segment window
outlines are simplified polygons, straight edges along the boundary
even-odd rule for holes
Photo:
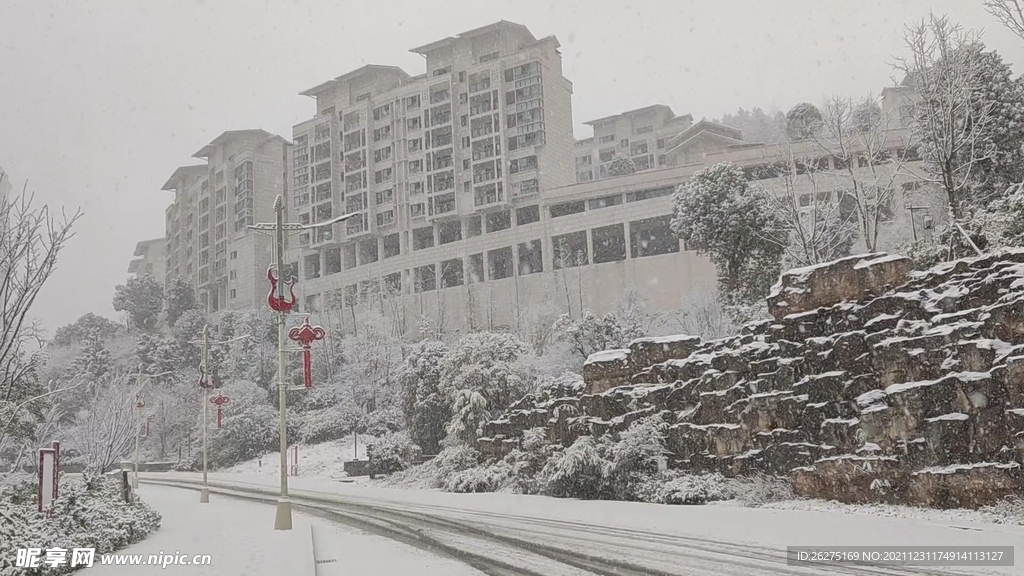
[[[449,73],[450,71],[450,66],[440,68],[436,69],[432,72],[432,76],[441,76]]]
[[[577,176],[577,180],[579,183],[588,182],[593,180],[593,170],[585,170],[587,171],[578,172]]]
[[[374,142],[379,142],[383,140],[391,140],[391,125],[387,125],[380,128],[375,129],[373,134]]]
[[[479,216],[471,216],[466,221],[466,229],[468,237],[474,237],[482,235],[482,218]]]
[[[394,223],[394,209],[384,211],[376,213],[377,225],[379,227],[387,226]]]
[[[619,143],[619,147],[622,148],[628,148],[629,144],[629,139],[621,139]]]
[[[371,93],[367,92],[356,97],[355,101],[358,102],[367,100],[371,97]]]
[[[425,208],[423,203],[410,204],[410,216],[414,218],[421,217],[425,216]]]
[[[383,237],[382,243],[383,247],[383,258],[385,259],[400,255],[401,252],[400,247],[400,236],[397,232]]]
[[[466,260],[467,268],[468,268],[465,279],[470,284],[484,282],[484,259],[482,253],[475,254],[469,255]]]
[[[405,98],[404,100],[406,109],[408,111],[416,110],[420,108],[420,95],[414,95]]]
[[[331,175],[331,163],[328,161],[316,166],[315,171],[314,181],[319,181],[326,180],[330,179]]]
[[[664,149],[666,144],[666,140],[664,138],[661,138],[657,139],[657,148],[660,149]]]
[[[294,193],[293,203],[295,207],[304,206],[308,204],[310,200],[310,195],[308,189],[304,187],[300,189],[297,189]]]
[[[407,131],[416,131],[421,129],[422,127],[421,117],[417,115],[407,119],[406,124]]]
[[[550,208],[551,217],[555,218],[572,214],[581,213],[585,211],[585,202],[581,200],[579,201],[565,202],[552,205]]]
[[[341,257],[341,247],[336,245],[334,246],[328,246],[324,251],[324,264],[325,268],[324,275],[330,275],[340,272],[342,268]]]
[[[230,297],[231,299],[235,299],[237,294],[236,291],[236,289],[231,289],[230,292]]]
[[[392,188],[387,188],[389,189],[381,190],[376,192],[376,204],[381,205],[379,204],[389,203],[394,201],[394,192]]]
[[[621,194],[617,194],[588,200],[588,207],[590,210],[594,210],[611,206],[622,205],[622,198]]]
[[[518,259],[518,273],[520,276],[543,272],[542,241],[539,239],[525,243],[521,243],[517,245]]]
[[[444,124],[450,123],[452,115],[451,109],[451,105],[444,105],[432,108],[430,111],[431,126],[438,126]]]
[[[422,139],[418,138],[408,140],[408,152],[413,153],[422,150]]]
[[[377,262],[379,254],[378,249],[378,243],[376,238],[369,238],[359,242],[359,260],[361,264],[365,264]]]
[[[375,182],[378,184],[385,182],[391,181],[392,177],[392,168],[386,168],[375,172]]]
[[[615,136],[616,135],[613,134],[609,135],[605,135],[600,137],[599,139],[599,143],[605,143],[614,142],[615,140]]]
[[[401,272],[395,272],[384,277],[384,288],[388,294],[400,294],[402,290]]]
[[[409,191],[410,196],[415,196],[423,193],[423,182],[411,182],[409,186],[410,186]]]
[[[498,280],[511,277],[513,274],[513,261],[512,246],[492,250],[487,252],[488,270],[488,278],[492,280]]]
[[[414,268],[414,289],[416,293],[427,291],[432,291],[436,289],[436,281],[435,264],[430,264],[420,267]]]
[[[326,122],[319,125],[314,128],[314,140],[318,141],[321,140],[329,139],[331,135],[331,128],[330,123]]]
[[[461,258],[457,258],[441,262],[440,265],[441,289],[463,285],[464,281],[464,275],[463,262]]]
[[[332,191],[331,182],[327,181],[315,186],[314,202],[320,202],[332,198]]]
[[[231,280],[235,280],[237,276],[237,271],[235,270],[230,270],[229,275],[229,279]]]
[[[591,232],[594,258],[594,264],[626,260],[626,247],[624,231],[624,227],[621,223],[615,225],[607,226],[593,229]]]
[[[630,222],[631,258],[637,258],[662,254],[677,253],[681,250],[678,236],[670,229],[671,216],[663,216]]]
[[[631,156],[646,155],[648,152],[648,143],[645,141],[634,142],[631,148]]]
[[[540,219],[539,204],[516,209],[516,220],[517,226],[538,222]]]
[[[455,221],[443,222],[438,225],[438,236],[439,244],[446,244],[462,240],[462,222],[457,220]]]
[[[592,155],[586,155],[588,156],[576,157],[576,164],[577,168],[581,168],[593,165],[592,164]]]
[[[493,52],[479,57],[478,62],[482,63],[490,61],[495,60],[500,56],[500,52]]]
[[[652,132],[653,128],[653,127],[649,125],[647,126],[642,126],[636,129],[636,134],[642,134]]]
[[[412,231],[413,243],[412,250],[419,250],[434,247],[434,230],[432,226],[428,226],[415,229]]]
[[[375,162],[381,162],[386,161],[391,159],[392,153],[392,149],[390,145],[386,147],[381,149],[375,150],[374,154],[374,158]]]
[[[515,174],[523,171],[534,170],[538,169],[537,156],[527,156],[527,157],[516,159],[510,161],[509,170],[509,174]]]
[[[675,192],[675,188],[671,186],[649,189],[626,193],[626,201],[627,203],[651,199],[671,195]]]
[[[354,192],[363,189],[366,185],[366,171],[360,171],[355,173],[349,174],[345,178],[346,188],[346,192]]]
[[[233,260],[237,259],[237,251],[231,251],[230,255],[230,259]]]
[[[354,269],[357,265],[357,261],[356,254],[357,252],[355,243],[347,243],[342,248],[342,259],[344,270]]]
[[[374,108],[373,113],[373,117],[375,121],[390,118],[391,114],[391,104],[390,103]]]
[[[553,265],[554,269],[567,268],[588,265],[588,251],[587,232],[584,230],[576,232],[552,237],[553,257]]]
[[[608,149],[600,150],[599,153],[599,162],[604,163],[609,162],[613,159],[615,155],[615,151],[612,147]]]
[[[486,215],[486,224],[487,232],[490,233],[505,230],[511,227],[511,218],[510,211],[506,210],[498,212],[493,212]]]
[[[344,139],[344,149],[346,153],[365,145],[365,130],[359,130],[357,131],[345,134]],[[387,130],[391,130],[389,126]]]
[[[530,179],[514,184],[513,197],[520,197],[533,194],[539,192],[539,184],[537,179]]]
[[[431,89],[430,96],[430,103],[433,104],[444,102],[450,99],[450,91],[444,84],[439,88],[436,87]]]

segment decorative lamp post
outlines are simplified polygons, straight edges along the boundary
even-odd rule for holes
[[[201,339],[189,342],[201,344],[201,362],[198,368],[199,372],[198,386],[203,390],[202,451],[203,475],[203,485],[200,492],[200,503],[209,503],[208,472],[207,430],[208,418],[208,405],[210,401],[210,390],[219,384],[214,373],[210,374],[208,368],[209,347],[211,344],[220,345],[226,344],[251,337],[246,335],[226,340],[210,343],[209,338],[209,325],[204,325]],[[218,406],[218,415],[220,408]]]
[[[293,328],[289,331],[288,335],[289,339],[300,343],[302,347],[303,363],[304,385],[307,389],[312,387],[311,356],[310,348],[313,342],[317,340],[322,340],[326,334],[325,330],[319,326],[312,326],[307,316],[301,326]]]
[[[288,314],[296,304],[294,289],[297,279],[289,274],[286,278],[284,273],[285,232],[296,233],[301,231],[330,226],[358,215],[358,213],[349,213],[317,224],[284,223],[284,200],[279,194],[274,201],[275,222],[252,224],[249,228],[273,236],[273,259],[267,274],[272,289],[268,295],[268,305],[278,315],[278,372],[280,460],[280,491],[275,520],[275,530],[292,530],[291,503],[288,495],[287,428],[286,412],[287,406],[287,388],[285,380],[286,362],[286,319]],[[288,295],[284,294],[287,285]]]
[[[218,429],[222,428],[222,406],[230,401],[229,397],[222,394],[219,394],[209,400],[212,403],[217,406],[217,427]]]

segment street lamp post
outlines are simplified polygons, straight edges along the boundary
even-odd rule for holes
[[[253,224],[248,228],[272,235],[273,243],[273,254],[271,267],[268,271],[268,279],[271,283],[271,291],[268,297],[268,305],[277,313],[278,335],[278,376],[279,410],[280,466],[280,491],[275,520],[275,530],[292,530],[291,506],[288,491],[287,454],[287,426],[286,411],[288,390],[285,380],[287,343],[286,320],[288,314],[297,302],[294,293],[295,277],[289,275],[286,279],[284,269],[285,231],[295,233],[304,230],[309,230],[332,225],[358,215],[358,213],[345,214],[330,220],[314,224],[284,223],[284,205],[282,196],[278,195],[274,201],[275,222]],[[287,284],[290,293],[286,296],[285,289]]]
[[[134,466],[134,473],[132,481],[132,489],[138,489],[139,485],[140,438],[143,424],[143,410],[145,402],[140,389],[135,406],[137,413],[137,429],[135,443]],[[147,382],[153,378],[160,377],[171,373],[173,371],[168,371],[153,375],[143,374],[143,369],[141,364],[139,370],[139,374],[137,380],[141,385],[145,376]]]
[[[216,385],[211,374],[208,375],[208,360],[210,343],[209,339],[209,324],[204,325],[201,339],[189,342],[201,344],[201,362],[199,368],[200,375],[198,385],[203,391],[202,403],[203,407],[202,426],[202,451],[203,483],[200,493],[200,503],[209,503],[208,476],[207,439],[209,392]],[[221,345],[248,338],[249,334],[211,344]]]

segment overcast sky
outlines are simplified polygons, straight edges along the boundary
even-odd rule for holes
[[[985,40],[1022,72],[1024,42],[1004,31],[981,7],[981,0],[864,0],[825,3],[819,0],[502,1],[498,0],[280,1],[241,0],[219,1],[91,1],[0,0],[0,162],[19,190],[25,179],[40,201],[84,210],[75,239],[60,256],[58,269],[32,312],[51,330],[89,311],[117,319],[110,303],[115,285],[124,282],[136,241],[163,236],[163,213],[173,196],[159,189],[177,166],[199,162],[190,156],[224,130],[259,127],[289,137],[292,125],[314,115],[313,102],[297,93],[367,63],[398,65],[414,75],[423,72],[423,59],[408,49],[502,19],[525,24],[538,37],[555,34],[562,45],[564,73],[574,83],[573,114],[578,138],[590,134],[583,121],[658,102],[699,119],[753,107],[786,109],[799,101],[819,102],[825,94],[866,95],[892,83],[892,57],[902,52],[902,26],[925,16],[930,8],[972,28],[985,29]]]

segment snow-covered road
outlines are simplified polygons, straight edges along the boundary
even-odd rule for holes
[[[325,479],[296,477],[291,479],[292,496],[299,503],[330,507],[339,511],[332,519],[357,525],[453,557],[452,551],[468,551],[477,557],[507,558],[519,571],[490,566],[480,568],[488,574],[541,574],[545,576],[596,574],[713,574],[717,576],[759,574],[1024,574],[1020,566],[985,568],[920,568],[826,567],[816,570],[785,565],[786,546],[911,546],[1012,546],[1024,553],[1024,527],[943,520],[905,519],[799,510],[780,510],[718,506],[683,507],[620,502],[595,502],[506,494],[457,494],[360,486]],[[272,497],[276,490],[275,477],[232,474],[211,474],[211,485]],[[199,474],[144,474],[143,480],[198,482]],[[239,523],[234,529],[261,534],[270,529],[271,506],[263,523]],[[407,574],[373,570],[374,574]]]
[[[193,576],[282,576],[389,575],[410,574],[430,576],[483,576],[479,572],[460,563],[379,537],[344,527],[324,519],[300,513],[293,514],[293,531],[273,531],[274,507],[213,494],[209,504],[199,504],[197,492],[156,485],[143,485],[140,489],[141,497],[162,514],[161,528],[145,540],[118,552],[122,555],[185,555],[191,560],[194,555],[209,554],[212,562],[205,566],[100,565],[99,560],[83,573],[89,576]],[[314,573],[313,542],[314,536],[316,557],[322,562]]]

